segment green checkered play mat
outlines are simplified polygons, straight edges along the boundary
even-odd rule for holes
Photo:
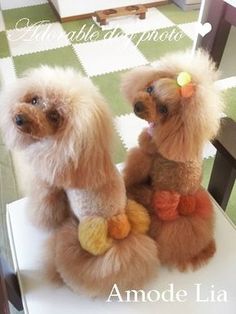
[[[141,25],[139,21],[134,27],[129,18],[122,20],[118,28],[112,21],[102,29],[91,19],[63,23],[59,23],[53,11],[46,0],[2,0],[0,15],[0,59],[1,85],[8,84],[30,67],[36,67],[42,64],[65,66],[71,66],[79,70],[88,77],[98,86],[110,105],[115,116],[130,112],[130,107],[123,98],[119,90],[120,82],[120,75],[128,69],[151,62],[168,52],[191,48],[197,24],[198,11],[184,12],[173,4],[169,4],[150,9],[146,20]],[[1,171],[0,175],[1,185],[1,218],[4,222],[5,204],[18,197],[10,156],[1,143]],[[233,101],[236,96],[236,89],[226,91],[227,108],[225,113],[236,119],[236,108]],[[116,135],[114,157],[115,162],[124,161],[126,152],[118,135]],[[227,210],[232,219],[236,222],[236,190],[234,190]],[[214,158],[208,158],[204,163],[204,185],[207,186]],[[171,34],[178,34],[178,40],[169,40]],[[7,182],[6,177],[10,178]]]
[[[60,24],[48,3],[11,9],[5,9],[0,12],[0,69],[4,74],[3,80],[8,83],[30,67],[36,67],[42,64],[65,66],[72,66],[91,78],[94,83],[99,86],[101,91],[109,103],[115,115],[119,115],[130,111],[129,107],[121,95],[119,89],[121,73],[127,69],[151,62],[167,52],[190,48],[193,40],[180,29],[188,24],[190,29],[194,26],[198,16],[198,11],[184,12],[173,4],[162,6],[152,9],[150,21],[151,26],[149,31],[143,32],[137,27],[138,32],[127,38],[125,31],[129,32],[129,26],[125,25],[115,29],[103,30],[91,19],[69,22]],[[160,40],[155,42],[156,38],[139,42],[143,36],[154,31],[160,36],[173,32],[181,34],[182,38],[178,41]],[[32,38],[34,34],[46,33],[47,28],[49,33],[61,35],[60,39],[53,41],[49,39],[39,40]],[[124,161],[125,151],[117,136],[116,143],[115,162]],[[124,35],[126,46],[123,50],[121,39],[114,36],[119,33]],[[84,38],[82,34],[86,34],[90,31],[98,36]],[[105,40],[107,33],[114,31],[113,37]],[[72,34],[81,32],[77,38]],[[35,2],[23,0],[27,4]],[[153,18],[158,21],[157,25],[153,22]]]

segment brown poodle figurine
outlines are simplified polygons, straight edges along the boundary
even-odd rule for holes
[[[77,291],[85,290],[92,295],[100,295],[109,293],[114,284],[118,285],[120,291],[127,289],[135,289],[141,287],[151,278],[157,269],[158,259],[158,254],[156,242],[145,234],[149,230],[150,218],[144,207],[131,200],[127,201],[124,181],[112,161],[111,156],[111,148],[113,128],[111,115],[105,102],[97,89],[88,78],[83,77],[71,69],[52,68],[45,66],[32,70],[7,91],[2,96],[1,124],[6,142],[12,148],[18,148],[24,150],[27,159],[34,171],[33,195],[31,195],[31,209],[36,220],[41,225],[51,227],[59,227],[52,233],[49,243],[47,253],[47,268],[49,276],[62,279],[72,290]]]
[[[208,261],[215,251],[215,244],[213,236],[214,226],[214,219],[213,206],[208,194],[200,187],[202,172],[202,157],[204,144],[215,136],[218,130],[221,113],[223,108],[220,96],[214,85],[217,75],[214,65],[209,59],[208,55],[202,51],[197,51],[193,57],[190,53],[180,54],[175,54],[164,57],[152,67],[142,67],[132,70],[125,75],[123,82],[123,90],[127,98],[132,105],[137,116],[149,122],[149,127],[143,130],[139,138],[139,147],[134,148],[129,152],[124,171],[124,178],[129,197],[145,205],[150,211],[152,221],[150,234],[158,243],[161,262],[169,267],[176,267],[181,270],[185,270],[190,267],[194,269]]]

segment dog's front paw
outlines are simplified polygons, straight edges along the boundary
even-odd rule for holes
[[[145,153],[150,154],[155,154],[157,151],[156,146],[152,139],[152,137],[148,131],[148,129],[146,129],[139,135],[139,139],[138,139],[140,147]]]

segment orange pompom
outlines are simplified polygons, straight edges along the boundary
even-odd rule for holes
[[[131,227],[126,214],[120,214],[110,218],[108,221],[108,234],[114,239],[123,239],[129,234]]]
[[[194,91],[194,84],[190,83],[186,85],[181,87],[181,96],[184,98],[189,98],[193,95]]]
[[[196,207],[196,196],[194,195],[182,195],[180,198],[180,203],[179,201],[178,209],[177,209],[180,215],[189,215],[193,213],[195,211]]]
[[[203,189],[199,189],[196,193],[196,214],[200,216],[205,219],[210,217],[212,215],[213,211],[213,203],[207,191]]]
[[[175,192],[167,191],[158,191],[153,195],[152,205],[155,210],[156,215],[162,220],[175,220],[179,215],[177,209],[180,199],[180,194]]]

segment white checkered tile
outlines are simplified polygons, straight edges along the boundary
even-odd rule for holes
[[[197,22],[194,22],[190,23],[180,24],[179,23],[178,28],[180,28],[190,39],[195,40],[196,37],[198,33],[199,27],[199,23]]]
[[[94,76],[116,71],[132,68],[136,66],[147,64],[148,62],[142,54],[131,41],[127,36],[121,36],[116,38],[106,39],[94,42],[85,43],[73,45],[76,53],[86,72],[88,76]]]
[[[232,77],[231,77],[223,79],[216,81],[215,85],[220,89],[218,90],[223,90],[227,89],[234,88],[236,87],[236,76]]]
[[[47,3],[49,2],[46,0],[1,0],[1,6],[2,10],[4,10],[16,8],[31,6],[36,5]]]
[[[0,58],[0,84],[1,88],[4,88],[5,86],[10,84],[10,83],[15,81],[16,77],[15,68],[14,70],[14,65],[13,61],[11,57],[7,57],[9,58]]]
[[[67,37],[60,23],[56,22],[56,23],[43,24],[41,25],[10,30],[6,32],[9,40],[9,44],[12,56],[14,56],[26,54],[43,51],[52,49],[59,48],[70,45],[70,42]]]
[[[126,114],[118,116],[115,119],[115,128],[126,150],[128,150],[136,146],[138,146],[138,138],[143,129],[148,127],[148,122],[139,118],[135,115],[135,114],[131,113],[130,114]]]
[[[0,32],[5,30],[5,26],[3,16],[1,10],[0,12]]]
[[[170,20],[157,9],[155,8],[150,8],[147,12],[146,17],[144,20],[140,20],[138,16],[131,16],[108,19],[108,25],[101,26],[102,30],[107,30],[116,28],[120,28],[127,34],[131,34],[150,31],[155,29],[159,29],[174,26],[174,23]]]

